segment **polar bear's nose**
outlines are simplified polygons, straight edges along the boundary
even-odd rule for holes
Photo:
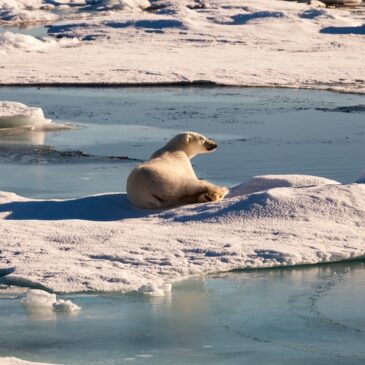
[[[211,140],[207,140],[206,143],[206,147],[209,151],[212,150],[216,149],[217,147],[217,143],[215,141]]]

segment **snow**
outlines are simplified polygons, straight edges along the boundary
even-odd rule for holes
[[[40,311],[49,310],[57,312],[65,312],[70,313],[79,311],[81,308],[69,300],[57,299],[55,294],[52,294],[42,290],[36,289],[29,289],[25,297],[20,301],[24,306],[30,310],[36,311]]]
[[[313,176],[297,175],[265,175],[261,176],[256,176],[252,178],[246,183],[236,186],[230,189],[229,197],[242,195],[246,194],[250,194],[262,191],[277,187],[299,187],[320,185],[333,184],[339,184],[336,181],[320,177]]]
[[[71,47],[77,45],[79,42],[77,38],[55,40],[49,37],[45,37],[41,39],[34,37],[35,36],[13,33],[8,31],[0,35],[0,45],[2,48],[3,52],[10,51],[15,48],[27,52],[36,52],[43,53],[51,48],[56,47]]]
[[[90,16],[92,11],[123,10],[133,10],[146,8],[150,6],[149,0],[75,0],[53,1],[46,2],[42,0],[0,0],[0,23],[9,24],[15,24],[20,25],[36,23],[48,23],[57,20],[69,17],[74,17],[76,13],[72,12],[72,8],[76,8],[76,12],[81,9],[85,13]]]
[[[50,9],[43,2],[43,0],[0,0],[0,20],[14,23],[15,24],[19,24],[31,22],[41,22],[50,21],[58,18],[53,14],[46,10]]]
[[[38,362],[34,362],[22,360],[14,357],[0,357],[0,365],[54,365],[56,364],[47,363],[41,362],[43,363]]]
[[[135,9],[137,8],[144,9],[150,6],[151,5],[149,1],[147,0],[102,0],[101,2],[95,1],[89,1],[89,3],[95,2],[98,5],[96,6],[106,9],[120,10],[131,9]]]
[[[26,282],[34,288],[47,288],[55,292],[110,291],[139,291],[149,295],[165,295],[170,283],[194,275],[201,275],[238,269],[309,264],[352,259],[365,256],[365,184],[341,184],[334,181],[310,176],[290,175],[276,176],[257,176],[245,184],[232,188],[229,197],[218,203],[191,205],[168,210],[154,211],[143,210],[132,207],[124,193],[110,193],[69,200],[42,200],[28,199],[6,191],[0,194],[0,241],[2,260],[9,267],[16,267],[16,272],[0,279],[2,283]]]
[[[7,35],[0,46],[0,67],[7,70],[0,80],[2,85],[15,84],[109,84],[113,85],[209,82],[225,85],[258,86],[327,89],[348,92],[365,93],[365,70],[364,13],[355,8],[319,8],[320,2],[305,3],[265,0],[216,0],[196,2],[189,0],[155,0],[148,8],[146,1],[95,0],[74,2],[64,1],[55,2],[58,20],[48,20],[49,32],[55,43],[51,43],[50,39],[37,41],[28,39],[24,47],[16,47],[20,42]],[[37,4],[34,10],[26,10],[28,17],[38,19],[37,11],[55,16],[55,10],[37,10]],[[59,45],[60,40],[76,38],[80,41],[71,47]],[[19,24],[19,15],[13,19],[3,20],[3,24]],[[64,3],[69,9],[64,11],[59,7]],[[3,4],[10,4],[12,0],[2,0]]]

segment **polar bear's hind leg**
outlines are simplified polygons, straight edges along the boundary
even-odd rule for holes
[[[163,203],[162,200],[153,194],[151,194],[146,201],[145,208],[152,209],[159,209],[163,207]]]
[[[209,188],[207,192],[203,193],[198,196],[198,201],[199,203],[210,202],[217,202],[223,199],[226,194],[228,193],[228,189],[224,187],[213,186]]]

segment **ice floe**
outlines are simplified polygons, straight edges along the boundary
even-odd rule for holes
[[[149,3],[143,0],[91,0],[77,2],[67,1],[52,1],[52,6],[46,10],[26,10],[28,17],[40,18],[37,12],[57,14],[57,20],[47,20],[48,34],[53,37],[54,43],[49,39],[20,39],[13,35],[2,36],[0,66],[7,70],[0,83],[5,84],[140,84],[208,82],[227,85],[259,86],[326,89],[365,93],[365,64],[361,61],[365,58],[364,25],[363,12],[350,8],[318,8],[324,4],[313,1],[309,4],[296,2],[264,0],[218,0],[202,1],[180,0],[157,0]],[[7,24],[19,24],[19,15],[6,19]],[[74,48],[68,41],[73,38],[80,40]],[[8,6],[12,0],[0,0]],[[68,11],[60,11],[61,7],[68,7]]]
[[[34,126],[38,124],[43,124],[52,122],[50,120],[45,118],[42,109],[37,107],[29,107],[21,103],[16,102],[4,101],[0,101],[0,128],[8,128],[28,126]]]
[[[69,300],[57,299],[55,294],[51,294],[45,291],[38,289],[29,289],[25,297],[20,302],[27,308],[34,311],[38,311],[51,310],[57,312],[65,312],[69,313],[74,312],[81,310],[81,308]]]
[[[358,258],[365,256],[365,184],[341,184],[334,181],[316,177],[295,175],[275,176],[257,176],[245,184],[232,188],[230,196],[221,202],[185,206],[170,210],[152,211],[138,209],[131,206],[124,193],[104,194],[69,200],[41,200],[29,199],[7,192],[0,193],[0,245],[2,249],[2,256],[9,266],[15,267],[17,277],[42,285],[56,292],[103,291],[139,291],[151,295],[163,295],[165,283],[174,282],[190,275],[200,275],[237,269],[321,263]],[[3,277],[10,285],[13,274]]]

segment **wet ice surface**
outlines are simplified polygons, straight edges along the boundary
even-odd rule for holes
[[[73,131],[18,133],[1,137],[0,166],[2,173],[0,179],[0,188],[30,197],[73,197],[109,191],[124,191],[126,178],[137,161],[146,159],[178,131],[194,130],[216,139],[220,147],[214,154],[197,157],[193,162],[199,176],[219,184],[231,185],[242,182],[255,175],[264,174],[307,174],[325,177],[343,182],[354,182],[364,168],[365,153],[363,147],[365,139],[365,126],[363,109],[364,99],[363,95],[338,94],[316,91],[265,89],[213,88],[141,88],[123,89],[1,88],[0,100],[12,100],[43,109],[45,117],[61,123],[71,123],[79,128]],[[110,156],[127,157],[136,161],[124,159],[109,161]]]
[[[17,298],[2,294],[0,302],[0,356],[16,356],[24,359],[76,365],[87,364],[118,364],[127,363],[160,364],[275,364],[353,365],[363,364],[365,360],[364,342],[365,338],[365,299],[363,293],[364,262],[359,261],[318,266],[234,273],[204,279],[191,279],[174,286],[171,296],[163,297],[147,297],[139,294],[119,295],[74,295],[67,297],[84,309],[76,315],[67,315],[63,313],[50,313],[46,314],[27,312],[19,303]]]
[[[36,26],[26,26],[22,27],[12,26],[1,26],[0,29],[0,34],[7,32],[13,32],[11,33],[30,35],[34,37],[39,38],[47,36],[47,32],[48,28],[43,25],[38,25]]]

